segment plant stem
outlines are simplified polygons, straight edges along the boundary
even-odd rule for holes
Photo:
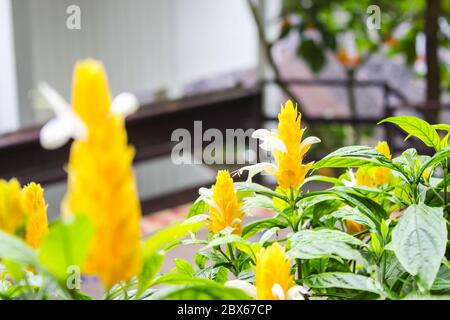
[[[447,182],[448,172],[450,168],[450,162],[447,158],[443,163],[442,165],[444,173],[444,207],[447,217],[450,213],[448,207],[448,193]]]
[[[216,246],[217,250],[221,253],[230,264],[234,272],[233,272],[236,277],[238,274],[237,268],[235,267],[234,263],[235,262],[231,260],[223,251],[220,246]]]
[[[275,82],[282,91],[290,98],[294,100],[299,103],[299,100],[296,96],[281,78],[281,75],[277,65],[274,60],[272,53],[273,44],[268,41],[266,35],[264,23],[263,19],[259,13],[257,5],[254,4],[252,0],[247,0],[247,2],[253,17],[256,24],[257,29],[259,37],[260,44],[264,52],[265,57],[267,62],[274,73]],[[299,112],[301,112],[301,107],[299,104],[298,108]]]

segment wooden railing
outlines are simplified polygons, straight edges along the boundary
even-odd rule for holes
[[[136,147],[136,163],[150,160],[170,154],[172,149],[171,134],[176,128],[187,128],[193,135],[193,125],[196,120],[202,120],[203,129],[216,128],[223,132],[227,129],[246,129],[263,127],[265,121],[276,121],[276,118],[265,115],[263,111],[263,94],[264,86],[271,82],[266,81],[254,85],[215,91],[184,98],[176,101],[153,102],[141,101],[142,108],[127,120],[127,127],[130,143]],[[46,185],[66,180],[66,173],[63,168],[68,159],[69,145],[57,150],[50,151],[42,149],[39,142],[39,126],[0,136],[0,178],[16,177],[23,183],[33,181]],[[383,81],[355,81],[355,87],[376,87],[383,91],[383,113],[376,117],[340,118],[313,118],[304,113],[303,120],[309,124],[342,124],[357,125],[377,124],[380,120],[406,109],[425,112],[434,106],[411,104],[406,97]],[[188,202],[195,198],[199,185],[187,189],[175,191],[156,198],[142,199],[143,212],[149,213]],[[285,84],[299,86],[314,86],[343,87],[347,85],[345,80],[311,80],[291,79]],[[400,131],[392,125],[385,125],[385,138],[390,144],[394,152],[404,149],[406,145],[397,145],[395,141]],[[407,145],[421,148],[411,140]],[[441,105],[441,109],[450,110],[450,105]],[[395,100],[398,102],[394,104],[390,101]]]
[[[261,127],[261,91],[258,86],[252,87],[227,89],[188,97],[175,101],[153,102],[141,101],[141,108],[137,113],[129,117],[126,124],[130,142],[136,149],[135,163],[137,163],[162,157],[170,154],[174,143],[171,140],[171,133],[178,128],[184,128],[190,131],[193,137],[194,121],[201,120],[203,129],[216,128],[225,133],[225,129],[241,129],[257,128]],[[0,177],[6,179],[16,177],[23,183],[34,181],[46,185],[66,180],[66,173],[63,169],[68,160],[69,150],[69,144],[60,149],[49,151],[42,148],[39,141],[39,127],[35,127],[0,136]],[[147,199],[142,199],[143,212],[149,213],[188,202],[196,197],[199,185],[185,190],[175,190],[173,194]]]

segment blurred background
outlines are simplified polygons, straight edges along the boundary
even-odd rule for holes
[[[218,167],[204,164],[175,165],[171,159],[171,133],[178,128],[185,128],[194,134],[194,121],[203,120],[203,130],[216,127],[223,132],[228,128],[275,128],[278,109],[288,97],[298,101],[308,134],[321,137],[323,142],[308,156],[313,160],[339,147],[350,144],[374,144],[381,139],[387,139],[395,152],[401,152],[403,136],[390,127],[374,126],[378,121],[390,115],[415,114],[435,123],[450,123],[450,0],[371,1],[367,0],[328,1],[322,0],[141,0],[0,0],[0,178],[17,176],[23,184],[33,180],[44,184],[51,217],[58,214],[60,201],[65,192],[65,174],[62,168],[67,159],[68,147],[55,151],[46,151],[38,146],[39,127],[53,116],[50,111],[39,108],[33,98],[33,90],[40,81],[46,81],[70,101],[72,67],[77,60],[90,57],[103,61],[108,72],[112,95],[129,90],[138,96],[142,108],[127,123],[131,142],[137,149],[135,169],[145,215],[166,209],[181,215],[186,212],[178,207],[195,199],[198,187],[211,185]],[[245,147],[233,149],[235,158],[244,157]]]

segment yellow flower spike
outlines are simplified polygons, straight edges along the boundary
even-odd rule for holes
[[[375,149],[379,152],[384,155],[389,159],[393,158],[392,157],[389,146],[386,141],[380,141],[376,147]]]
[[[278,171],[276,176],[279,186],[286,189],[295,189],[303,182],[305,177],[312,165],[312,162],[305,165],[302,164],[304,156],[311,146],[309,143],[302,144],[301,142],[305,129],[301,129],[301,117],[291,100],[288,100],[279,114],[278,136],[285,145],[287,152],[275,151],[273,153],[278,167]]]
[[[0,229],[10,234],[16,235],[24,225],[27,217],[24,203],[21,191],[20,183],[15,179],[9,180],[11,181],[0,180]]]
[[[233,184],[233,180],[227,170],[219,170],[216,179],[216,183],[212,188],[212,202],[210,205],[210,210],[208,224],[208,228],[215,234],[217,234],[227,227],[233,228],[233,234],[241,234],[241,222],[243,218],[243,213],[241,210],[242,203],[238,201]]]
[[[389,182],[391,170],[388,168],[383,168],[379,167],[381,168],[376,168],[374,171],[374,181],[376,185],[384,185],[388,183]],[[389,159],[393,158],[392,157],[389,146],[388,145],[386,141],[382,141],[380,142],[379,142],[376,148],[377,151],[384,155]]]
[[[373,174],[371,168],[367,167],[361,167],[356,171],[355,175],[356,179],[356,185],[359,186],[364,186],[374,188],[378,187],[377,186],[373,179]]]
[[[92,60],[86,60],[77,64],[74,71],[72,101],[73,108],[87,127],[87,140],[76,140],[72,143],[68,167],[68,191],[63,206],[63,212],[67,214],[86,213],[91,217],[95,230],[86,264],[83,269],[84,273],[98,276],[106,288],[110,288],[119,281],[128,281],[140,271],[142,264],[140,241],[140,224],[141,212],[132,165],[135,150],[128,145],[123,116],[111,114],[111,101],[106,74],[102,63]]]
[[[27,214],[28,214],[28,219],[26,227],[26,231],[25,240],[31,247],[35,248],[39,247],[42,239],[48,231],[47,206],[44,199],[44,191],[40,185],[35,183],[31,183],[23,188],[22,193]]]
[[[274,243],[269,247],[261,249],[256,258],[256,289],[257,299],[262,300],[283,300],[287,298],[289,289],[295,286],[294,278],[291,272],[291,260],[285,256],[284,248],[277,243]]]

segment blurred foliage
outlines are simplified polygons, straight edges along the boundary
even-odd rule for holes
[[[416,45],[416,38],[419,33],[424,31],[425,25],[425,18],[426,0],[398,0],[394,1],[382,0],[345,0],[335,1],[321,0],[311,1],[283,0],[281,12],[282,25],[278,40],[282,39],[292,32],[296,32],[301,36],[297,51],[299,56],[305,60],[314,72],[320,71],[326,64],[325,54],[329,52],[337,55],[342,44],[339,38],[348,31],[354,34],[357,49],[362,58],[361,65],[374,53],[382,53],[388,56],[402,55],[409,66],[417,60]],[[450,1],[441,1],[440,27],[438,36],[440,48],[448,48],[450,38],[448,28],[450,20]],[[380,8],[380,29],[370,31],[366,24],[368,18],[375,13],[367,9],[374,4]],[[448,90],[450,86],[449,61],[441,61],[443,86]],[[402,33],[398,31],[400,24],[409,24]]]

